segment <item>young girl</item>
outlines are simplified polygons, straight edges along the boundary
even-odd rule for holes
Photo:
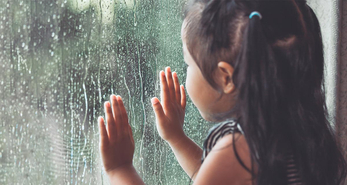
[[[181,166],[197,185],[208,184],[235,184],[282,185],[286,184],[297,185],[336,185],[341,184],[346,174],[346,163],[329,122],[327,120],[324,92],[322,88],[324,65],[322,40],[318,21],[314,13],[305,1],[293,0],[246,0],[194,0],[188,7],[182,28],[182,35],[184,58],[188,66],[186,84],[188,94],[204,119],[219,123],[210,130],[202,149],[186,136],[183,129],[186,101],[185,89],[178,81],[177,74],[168,67],[160,73],[161,101],[153,97],[152,103],[156,118],[157,129],[161,137],[168,142]],[[99,118],[101,140],[100,145],[104,166],[112,184],[144,184],[132,164],[134,149],[134,142],[125,109],[121,97],[112,95],[110,102],[105,102],[105,108],[107,127],[103,118]]]

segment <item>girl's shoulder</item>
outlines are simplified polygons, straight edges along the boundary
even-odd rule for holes
[[[204,144],[204,153],[203,162],[201,166],[197,175],[195,183],[200,185],[205,184],[237,184],[248,185],[252,184],[252,177],[250,173],[245,169],[251,169],[251,160],[248,146],[245,138],[242,131],[241,127],[236,122],[230,121],[217,124],[210,129],[208,135]],[[237,155],[235,154],[235,150],[237,150]],[[241,164],[239,160],[242,160]]]
[[[203,148],[203,152],[202,161],[202,163],[208,154],[217,143],[220,139],[227,135],[232,135],[230,134],[238,133],[243,135],[243,132],[241,127],[239,123],[234,119],[230,119],[222,122],[215,125],[210,129],[206,138],[204,142]]]

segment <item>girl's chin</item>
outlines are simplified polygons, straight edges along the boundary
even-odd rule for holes
[[[199,112],[203,119],[210,122],[220,122],[230,119],[236,118],[236,114],[232,114],[231,112],[215,113],[209,113],[203,112],[199,110]]]
[[[210,122],[217,122],[221,121],[217,119],[214,117],[210,115],[212,114],[208,114],[203,112],[199,110],[199,112],[203,119]]]

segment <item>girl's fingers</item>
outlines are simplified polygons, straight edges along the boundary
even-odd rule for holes
[[[111,95],[110,97],[112,104],[112,111],[114,116],[117,133],[117,134],[121,134],[122,127],[120,123],[122,122],[121,112],[120,111],[117,98],[115,95]]]
[[[112,111],[111,107],[110,102],[105,102],[104,107],[105,105],[105,110],[107,126],[107,131],[109,139],[115,139],[116,135],[116,127],[115,122]]]
[[[185,90],[183,85],[180,86],[181,94],[181,106],[183,109],[184,110],[185,110],[186,104],[186,97]]]
[[[157,100],[159,99],[155,97],[151,99],[152,106],[154,110],[156,117],[157,120],[160,120],[165,117],[165,114],[161,104],[159,100]]]
[[[176,101],[175,90],[174,83],[170,67],[166,67],[166,77],[169,90],[170,94],[170,97],[172,101]]]
[[[128,119],[127,113],[123,102],[121,97],[119,96],[117,96],[118,103],[121,117],[123,118],[121,118],[122,120],[123,128],[127,128],[129,124]]]
[[[101,117],[99,117],[98,120],[99,124],[100,140],[100,144],[104,144],[103,145],[108,143],[108,136],[105,124],[104,123],[104,119]]]
[[[180,103],[181,99],[181,95],[179,82],[178,77],[176,72],[174,72],[172,76],[173,76],[174,82],[175,95],[177,103],[180,104],[181,102]]]
[[[121,125],[122,123],[122,128],[124,131],[124,132],[128,131],[128,136],[129,136],[132,143],[134,144],[134,142],[132,130],[128,120],[128,116],[122,99],[121,96],[117,96],[118,103],[122,120]]]
[[[134,140],[131,126],[129,125],[128,126],[129,137],[130,137],[132,143],[134,144]]]
[[[170,94],[168,86],[165,75],[164,71],[162,71],[160,72],[161,90],[161,99],[165,107],[165,105],[167,105],[170,100]]]

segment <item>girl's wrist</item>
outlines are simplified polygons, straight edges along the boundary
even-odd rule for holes
[[[188,139],[189,139],[183,131],[182,134],[181,134],[176,137],[169,140],[167,140],[168,144],[172,147],[176,147],[175,146],[180,144],[180,143],[184,142]]]
[[[115,169],[111,171],[107,172],[107,174],[110,180],[110,183],[113,185],[123,184],[132,185],[144,185],[144,183],[143,181],[132,164],[129,164],[125,165],[118,167]]]
[[[110,178],[114,176],[116,176],[122,173],[130,172],[136,169],[134,167],[132,164],[125,164],[123,165],[118,167],[112,170],[106,171],[106,173]]]

